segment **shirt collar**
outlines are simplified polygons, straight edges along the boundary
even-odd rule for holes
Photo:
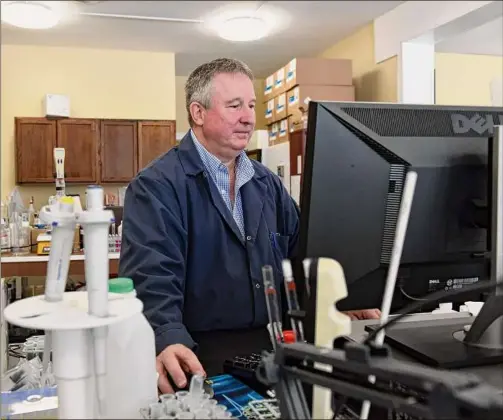
[[[201,159],[204,165],[209,172],[214,176],[217,171],[220,167],[224,165],[219,159],[208,151],[198,140],[195,134],[192,129],[190,131],[191,137]],[[247,179],[251,179],[255,173],[253,165],[251,161],[244,150],[239,153],[236,159],[236,175],[244,174]]]

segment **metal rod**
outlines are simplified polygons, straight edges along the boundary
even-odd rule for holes
[[[80,12],[80,15],[95,17],[118,18],[124,19],[139,20],[163,21],[167,22],[188,23],[204,23],[204,21],[200,19],[190,19],[178,18],[158,17],[152,16],[130,15],[120,14],[98,13],[84,12]]]

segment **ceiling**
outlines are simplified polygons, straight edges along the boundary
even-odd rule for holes
[[[125,49],[156,51],[168,51],[176,53],[176,74],[184,76],[189,74],[195,67],[205,61],[222,56],[229,56],[243,60],[249,64],[257,77],[267,76],[295,56],[313,56],[329,47],[374,19],[399,5],[401,1],[280,1],[254,2],[189,1],[104,1],[79,6],[85,12],[188,19],[202,19],[206,23],[183,23],[84,16],[80,15],[52,29],[32,31],[16,28],[2,24],[2,44],[12,43],[43,45]],[[261,5],[257,13],[267,13],[277,19],[274,32],[270,37],[249,43],[234,43],[220,39],[207,27],[212,18],[236,7],[255,9]]]
[[[503,16],[473,29],[460,34],[454,37],[449,38],[435,45],[435,50],[439,52],[457,53],[464,54],[477,54],[503,56]]]

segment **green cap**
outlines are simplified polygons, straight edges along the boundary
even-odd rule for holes
[[[134,285],[132,279],[128,278],[114,278],[109,280],[108,287],[109,292],[114,293],[129,293],[134,291]]]

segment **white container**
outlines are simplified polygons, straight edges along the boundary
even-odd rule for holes
[[[158,401],[156,362],[155,339],[153,330],[143,314],[140,313],[122,322],[108,327],[107,362],[107,380],[106,393],[107,409],[106,418],[136,419],[141,418],[140,409],[148,408],[150,404]],[[110,299],[120,299],[135,298],[136,294],[132,280],[127,278],[118,278],[109,280]]]

